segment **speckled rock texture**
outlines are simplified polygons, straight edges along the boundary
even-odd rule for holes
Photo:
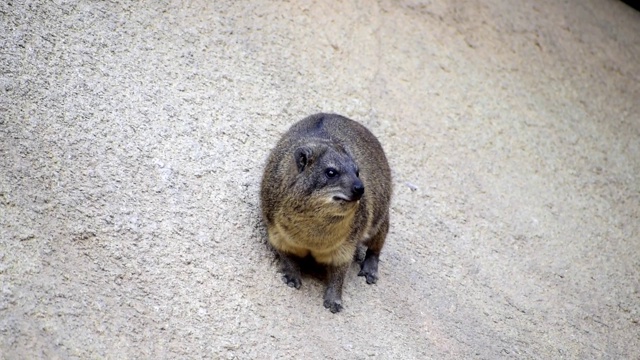
[[[640,357],[640,13],[617,0],[520,1],[493,0],[267,1],[50,1],[10,0],[0,2],[0,359],[409,359],[442,358],[636,359]],[[334,315],[322,307],[323,278],[307,273],[299,291],[282,284],[260,217],[258,195],[261,173],[269,150],[291,123],[319,111],[339,113],[362,122],[381,139],[393,170],[395,191],[391,209],[391,229],[381,259],[379,284],[367,285],[353,266],[344,285],[344,312]]]

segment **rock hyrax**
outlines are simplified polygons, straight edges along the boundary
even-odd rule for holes
[[[292,287],[299,288],[301,284],[300,269],[297,259],[311,255],[316,262],[327,267],[328,283],[324,296],[324,306],[335,313],[342,310],[341,300],[344,277],[356,252],[366,252],[358,275],[365,277],[368,284],[377,282],[379,256],[389,228],[389,206],[392,190],[390,169],[381,145],[374,135],[362,125],[357,122],[336,114],[316,114],[297,122],[284,134],[270,154],[261,184],[261,207],[268,231],[269,242],[278,253],[282,263],[283,281]]]

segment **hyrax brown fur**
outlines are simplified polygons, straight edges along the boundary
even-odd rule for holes
[[[311,255],[316,262],[327,267],[328,283],[324,296],[324,306],[334,313],[342,310],[342,289],[345,275],[357,251],[367,250],[358,275],[365,277],[368,284],[376,283],[378,276],[378,261],[389,227],[389,207],[392,191],[390,168],[380,143],[372,133],[359,123],[337,114],[316,114],[297,122],[284,134],[270,154],[261,184],[261,203],[263,216],[267,226],[269,242],[278,253],[282,263],[283,279],[289,286],[297,288],[301,286],[300,268],[297,259]]]

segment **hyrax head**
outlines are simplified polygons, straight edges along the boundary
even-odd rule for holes
[[[319,142],[321,143],[306,144],[296,148],[293,155],[297,170],[296,185],[301,186],[303,191],[308,195],[319,200],[325,204],[334,204],[340,206],[355,205],[363,196],[365,189],[364,185],[360,178],[358,166],[351,155],[340,145],[328,142]]]

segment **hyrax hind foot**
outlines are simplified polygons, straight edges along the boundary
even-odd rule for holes
[[[361,269],[357,276],[364,276],[366,280],[367,284],[375,284],[378,279],[378,269],[379,255],[374,253],[367,249],[365,260],[361,264]]]

